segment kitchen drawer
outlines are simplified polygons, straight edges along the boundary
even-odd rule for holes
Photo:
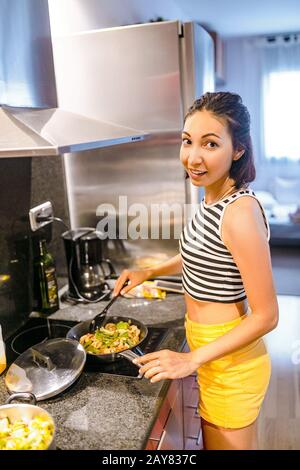
[[[165,399],[162,405],[157,419],[152,429],[146,448],[148,448],[148,443],[152,440],[159,442],[162,438],[163,432],[166,426],[173,409],[177,406],[177,402],[179,398],[182,404],[182,384],[181,379],[172,381],[168,391]],[[151,442],[149,445],[154,445]],[[182,421],[182,415],[181,418]]]
[[[193,376],[188,376],[183,379],[183,389],[184,403],[185,406],[188,401],[189,401],[191,393],[195,383],[195,380]]]
[[[185,450],[203,450],[203,445],[202,436],[199,442],[195,439],[190,438],[186,439],[185,444]]]
[[[184,410],[184,432],[185,438],[193,438],[197,439],[199,435],[200,427],[201,429],[201,420],[195,408],[191,408],[185,407]]]
[[[156,421],[152,429],[151,434],[149,440],[154,440],[159,441],[161,438],[165,424],[167,420],[170,411],[169,409],[167,413],[163,411],[165,410],[161,410],[162,416],[160,414]]]
[[[198,385],[196,385],[196,386],[190,389],[188,393],[186,393],[184,400],[184,406],[187,407],[191,407],[196,408],[198,407],[199,397],[199,392]]]
[[[145,450],[157,450],[159,444],[159,440],[149,439],[148,438],[147,444]]]
[[[197,379],[196,377],[191,375],[192,376],[185,377],[183,380],[183,394],[184,406],[190,406],[197,407],[199,398],[198,387]]]
[[[201,419],[197,412],[194,408],[189,408],[184,410],[184,416],[185,446],[185,450],[203,450],[203,443],[201,423]]]
[[[184,450],[184,439],[183,420],[182,411],[183,409],[181,384],[179,383],[177,387],[176,399],[174,403],[173,407],[170,413],[159,444],[156,450]]]

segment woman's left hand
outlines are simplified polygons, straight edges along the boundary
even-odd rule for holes
[[[165,379],[174,379],[186,377],[191,374],[199,367],[192,352],[184,353],[180,353],[169,350],[163,350],[151,353],[150,353],[133,360],[133,363],[143,365],[140,369],[140,374],[142,374],[153,383]]]

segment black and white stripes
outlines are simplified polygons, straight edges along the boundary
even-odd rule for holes
[[[255,198],[258,202],[261,208],[268,232],[268,241],[270,236],[269,226],[263,209],[257,198],[251,189],[242,189],[227,197],[213,204],[206,204],[204,198],[201,202],[198,209],[191,220],[186,226],[183,231],[179,242],[181,255],[183,263],[182,281],[184,289],[190,296],[197,300],[212,302],[231,303],[244,300],[246,296],[242,280],[238,269],[230,253],[224,244],[221,238],[221,229],[223,216],[225,211],[225,207],[236,199],[243,196],[250,196]]]

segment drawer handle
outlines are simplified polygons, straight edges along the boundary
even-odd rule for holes
[[[164,430],[161,437],[159,444],[157,448],[157,450],[161,450],[161,447],[163,443],[163,441],[166,435],[166,430]]]
[[[198,434],[197,441],[196,440],[198,447],[200,444],[201,441],[202,443],[202,430],[201,426],[200,426]]]

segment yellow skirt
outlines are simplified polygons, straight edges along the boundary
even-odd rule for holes
[[[247,426],[254,422],[258,415],[269,384],[271,372],[271,362],[264,341],[260,338],[234,352],[205,364],[198,369],[199,399],[199,406],[198,411],[201,417],[208,422],[224,428],[239,428]],[[238,319],[220,324],[202,324],[190,320],[187,313],[185,324],[187,341],[191,351],[201,347],[215,340],[236,326],[248,316],[249,308],[247,313]]]

